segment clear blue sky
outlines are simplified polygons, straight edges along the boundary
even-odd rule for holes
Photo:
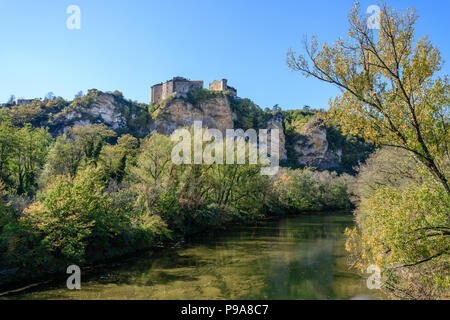
[[[148,103],[150,99],[150,86],[178,75],[197,80],[204,80],[206,85],[214,79],[229,78],[229,84],[237,88],[239,96],[250,98],[262,107],[278,104],[284,109],[298,108],[307,105],[318,108],[328,108],[328,100],[338,92],[335,88],[312,79],[305,79],[298,73],[291,72],[286,66],[285,55],[290,47],[301,49],[300,43],[303,35],[316,34],[321,41],[333,41],[347,35],[347,16],[354,0],[291,0],[287,1],[255,0],[181,0],[159,1],[129,0],[28,0],[0,0],[0,101],[5,102],[12,93],[17,97],[44,97],[49,90],[70,100],[80,90],[95,88],[106,91],[121,90],[127,98]],[[400,10],[414,6],[421,17],[417,26],[417,36],[429,35],[433,43],[439,46],[444,59],[448,61],[450,53],[449,34],[450,1],[390,0],[389,4]],[[70,30],[66,28],[67,8],[72,3],[81,8],[81,30]],[[360,1],[363,8],[376,4],[376,0]],[[450,74],[447,63],[443,72]]]

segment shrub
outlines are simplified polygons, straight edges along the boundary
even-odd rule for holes
[[[368,265],[375,264],[381,268],[384,276],[384,288],[394,296],[402,298],[417,299],[444,298],[450,287],[448,271],[450,265],[449,252],[450,244],[449,219],[450,197],[442,185],[436,183],[423,167],[417,165],[408,153],[394,149],[382,149],[370,158],[366,165],[362,168],[358,178],[357,190],[360,197],[358,209],[355,214],[357,223],[356,227],[346,230],[347,238],[346,247],[350,254],[351,263],[364,272]]]

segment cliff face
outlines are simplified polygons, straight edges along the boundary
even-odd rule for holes
[[[268,153],[271,153],[271,137],[270,130],[273,129],[278,129],[280,134],[279,137],[279,156],[280,160],[287,160],[286,143],[285,130],[284,125],[284,121],[283,116],[281,112],[278,112],[271,114],[266,121],[266,129],[268,129]]]
[[[65,116],[60,118],[61,121],[70,123],[73,126],[81,126],[92,123],[97,121],[103,123],[113,130],[126,127],[126,120],[118,106],[119,104],[115,96],[111,94],[99,93],[95,102],[91,103],[90,108],[84,110],[78,109],[71,110],[65,113]]]
[[[280,133],[279,155],[281,160],[285,160],[298,165],[312,166],[322,169],[327,169],[340,166],[342,162],[347,162],[346,155],[342,156],[342,144],[327,140],[327,129],[321,120],[315,117],[310,120],[300,129],[293,132],[285,127],[287,120],[281,111],[265,112],[255,105],[248,99],[232,98],[224,94],[211,93],[207,91],[197,99],[172,97],[160,105],[146,105],[126,100],[120,92],[107,93],[92,89],[86,95],[73,101],[56,100],[47,102],[38,100],[30,104],[9,110],[13,119],[18,119],[18,126],[22,123],[31,123],[35,126],[42,126],[49,127],[50,131],[54,136],[63,134],[68,127],[102,123],[119,134],[128,133],[140,138],[145,136],[154,131],[165,134],[171,134],[176,128],[193,126],[194,121],[202,121],[203,127],[220,129],[223,133],[227,129],[239,128],[268,129],[268,150],[270,154],[270,129],[278,129]]]
[[[164,134],[171,134],[175,129],[186,126],[189,127],[193,125],[194,121],[202,121],[203,127],[208,128],[215,128],[225,132],[226,129],[233,129],[233,124],[234,116],[231,110],[229,100],[224,96],[218,96],[198,103],[198,105],[195,105],[183,99],[177,98],[169,102],[159,110],[152,125],[152,129]]]
[[[127,100],[119,93],[106,93],[95,90],[90,90],[88,94],[80,99],[75,99],[72,103],[57,114],[53,115],[49,120],[48,126],[54,135],[61,135],[68,127],[75,126],[82,126],[90,124],[98,124],[102,123],[111,129],[119,133],[130,133],[141,138],[151,132],[151,118],[146,107]]]
[[[164,134],[170,134],[176,129],[181,127],[190,126],[196,121],[202,121],[203,127],[220,129],[223,133],[227,129],[234,128],[234,120],[236,120],[236,115],[232,112],[228,98],[225,96],[217,96],[201,102],[195,105],[183,99],[177,98],[167,102],[158,112],[152,125],[152,129]],[[327,130],[321,119],[314,118],[306,124],[300,133],[295,136],[292,147],[295,151],[294,158],[298,165],[311,166],[321,169],[327,169],[340,166],[341,161],[342,149],[334,147],[332,149],[327,139]],[[279,152],[280,160],[288,160],[286,148],[286,139],[284,123],[284,119],[281,112],[272,112],[266,116],[264,128],[268,130],[268,152],[271,153],[271,129],[278,129],[280,133],[279,148]]]
[[[317,118],[314,118],[306,124],[294,140],[293,147],[297,154],[296,159],[299,164],[307,166],[312,166],[321,169],[327,169],[340,166],[341,161],[342,149],[338,148],[330,148],[330,145],[327,139],[327,130],[321,119]]]
[[[203,128],[215,128],[225,133],[226,129],[236,129],[234,123],[236,119],[236,115],[231,109],[229,100],[226,95],[221,96],[217,96],[203,101],[195,105],[183,99],[177,98],[168,102],[159,110],[154,122],[152,129],[164,134],[170,134],[176,129],[182,127],[189,127],[193,125],[194,121],[202,121]],[[285,145],[284,122],[283,116],[279,111],[268,116],[264,128],[268,130],[268,153],[271,153],[271,129],[278,129],[280,134],[279,141],[279,155],[281,160],[286,160],[287,158]]]

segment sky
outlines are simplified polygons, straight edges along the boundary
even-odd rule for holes
[[[168,1],[138,0],[0,0],[0,102],[6,102],[11,95],[28,98],[44,97],[48,91],[71,100],[77,92],[94,88],[104,91],[120,90],[126,98],[146,103],[150,102],[152,85],[180,75],[195,80],[204,80],[206,86],[215,79],[227,78],[229,84],[237,89],[240,97],[250,98],[262,108],[278,105],[283,109],[293,109],[308,106],[327,109],[329,99],[338,94],[338,89],[290,70],[286,63],[286,53],[290,47],[302,53],[301,42],[304,36],[316,35],[319,41],[332,42],[347,35],[348,26],[347,17],[354,0],[222,0],[172,0]],[[443,59],[448,61],[450,56],[449,31],[450,0],[387,0],[388,4],[400,11],[413,6],[420,17],[416,27],[417,37],[428,35],[433,43],[440,48]],[[68,29],[66,21],[72,15],[66,12],[70,4],[80,7],[80,29]],[[376,0],[360,1],[362,9],[377,4]],[[450,74],[447,63],[442,73]]]

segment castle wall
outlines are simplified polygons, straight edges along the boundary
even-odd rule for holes
[[[234,95],[237,95],[237,91],[235,88],[228,86],[228,84],[227,79],[222,79],[221,81],[217,80],[214,80],[209,86],[209,90],[214,91],[226,91],[230,92]]]
[[[17,98],[16,105],[19,106],[29,104],[34,100],[32,99],[27,99],[19,98],[18,100]]]
[[[174,92],[176,92],[178,97],[179,96],[184,96],[190,91],[194,90],[198,88],[203,88],[203,81],[174,81]]]
[[[225,91],[227,86],[227,81],[228,80],[224,79],[221,81],[215,80],[210,84],[209,89],[209,90],[214,91]]]
[[[162,84],[160,84],[152,87],[152,94],[151,103],[155,103],[161,100],[162,90]]]
[[[170,81],[163,83],[162,88],[161,96],[161,100],[163,100],[169,97],[174,91],[174,84],[172,79],[171,81]]]
[[[176,97],[186,97],[187,92],[195,90],[199,88],[203,88],[204,82],[200,80],[196,81],[192,81],[181,77],[175,77],[173,79],[161,84],[156,85],[152,87],[152,104],[166,99],[176,92]],[[236,94],[236,90],[233,88],[228,86],[226,78],[219,81],[215,80],[210,86],[210,90],[217,91],[229,91]]]

